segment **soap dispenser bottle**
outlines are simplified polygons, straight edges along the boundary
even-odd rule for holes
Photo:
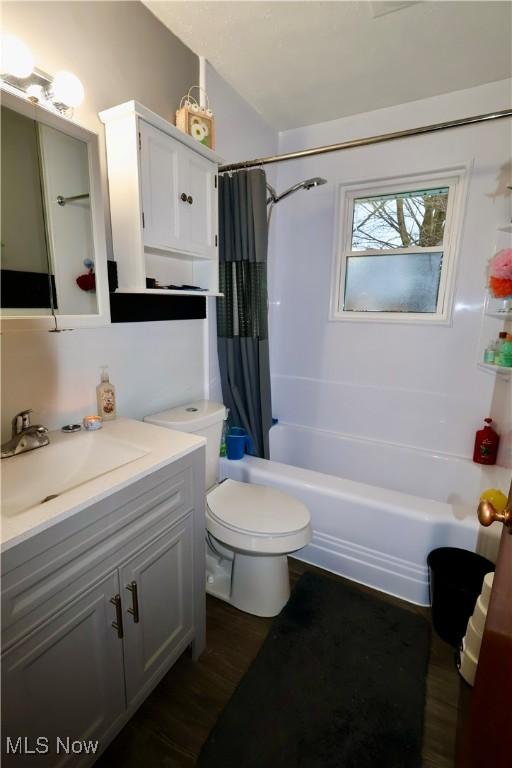
[[[102,371],[100,384],[96,387],[97,395],[97,399],[98,415],[104,420],[113,420],[116,416],[115,387],[109,380],[108,371],[106,366],[102,366]]]

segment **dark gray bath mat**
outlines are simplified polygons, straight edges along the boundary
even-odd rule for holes
[[[426,620],[419,615],[362,592],[344,583],[308,573],[301,577],[284,609],[274,621],[262,648],[223,712],[203,748],[197,764],[203,768],[415,768],[420,767],[425,687],[431,631]]]

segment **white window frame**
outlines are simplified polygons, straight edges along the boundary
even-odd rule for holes
[[[331,286],[330,321],[344,321],[437,324],[451,325],[455,280],[466,195],[467,180],[470,164],[458,167],[443,169],[412,176],[392,177],[338,184],[336,209],[337,215],[337,225],[335,229],[333,268]],[[356,198],[416,191],[431,187],[449,187],[448,203],[442,248],[429,248],[430,252],[443,252],[441,272],[436,313],[361,311],[344,310],[345,281],[348,257],[354,255],[363,256],[395,255],[427,252],[425,248],[398,248],[352,251],[353,206]]]

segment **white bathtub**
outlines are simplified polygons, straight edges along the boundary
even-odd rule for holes
[[[442,546],[456,546],[475,551],[480,531],[475,512],[481,490],[497,486],[506,492],[510,479],[510,471],[499,467],[483,467],[465,459],[384,443],[379,443],[293,425],[281,424],[271,429],[271,461],[248,457],[240,461],[220,460],[221,477],[274,486],[302,500],[310,509],[314,534],[312,543],[296,554],[299,558],[354,580],[420,605],[429,605],[426,557],[431,549]],[[486,539],[491,542],[484,553],[490,555],[500,532],[500,525],[494,523]]]

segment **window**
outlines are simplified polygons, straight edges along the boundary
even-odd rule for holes
[[[416,179],[381,182],[371,187],[356,186],[342,187],[340,198],[340,228],[337,245],[336,275],[334,283],[332,319],[343,319],[448,322],[455,262],[457,234],[463,174],[462,170],[448,179],[436,174]]]

